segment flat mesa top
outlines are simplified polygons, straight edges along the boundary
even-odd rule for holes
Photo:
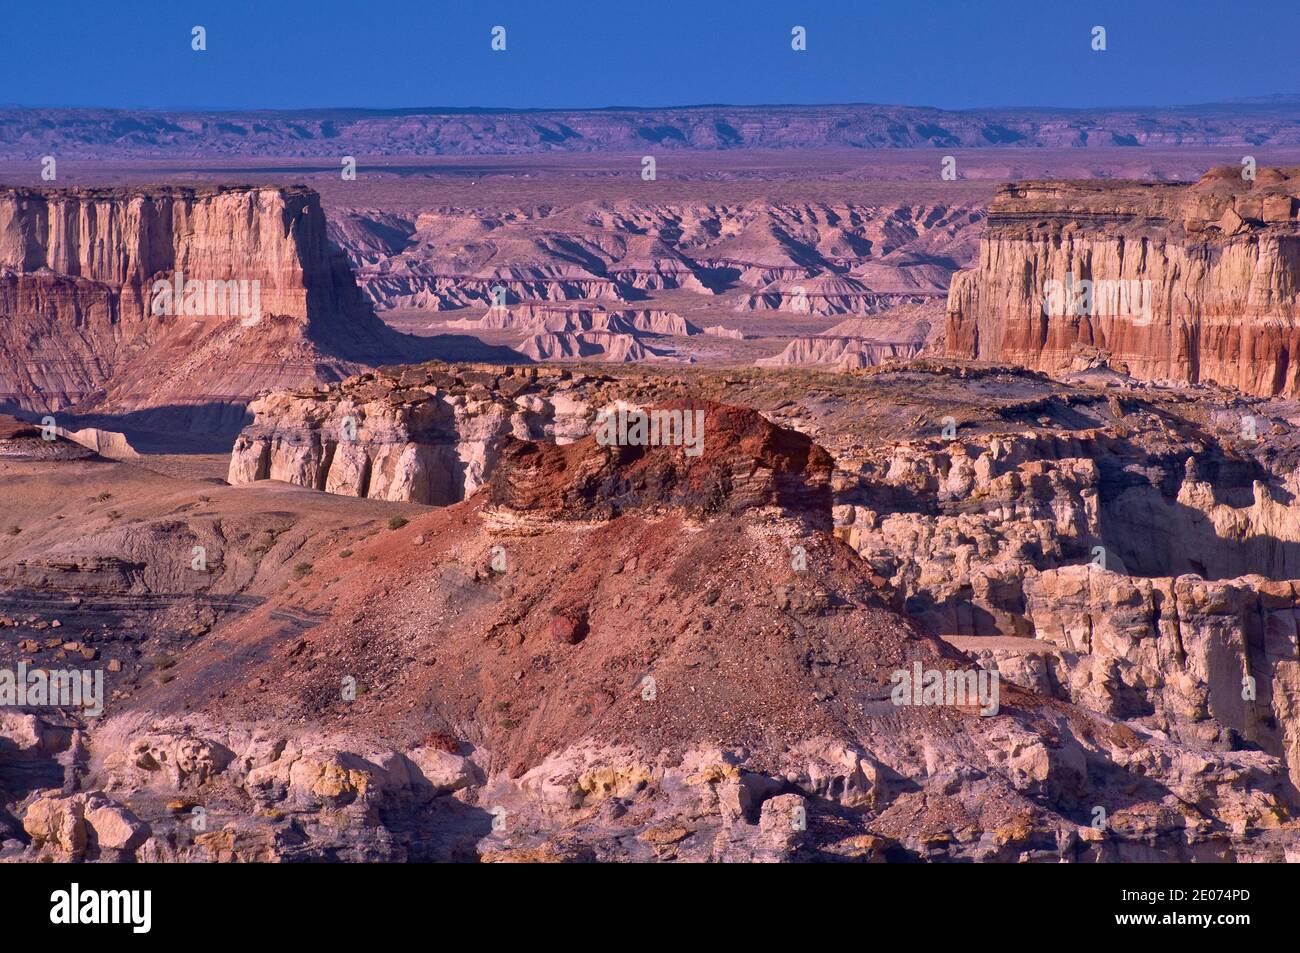
[[[116,200],[136,198],[167,198],[198,199],[223,194],[264,192],[286,195],[312,196],[317,193],[306,185],[205,184],[193,185],[148,184],[134,185],[57,187],[8,185],[0,184],[0,195],[16,197],[20,199],[56,199],[79,198],[94,200]]]
[[[1001,185],[989,208],[990,225],[1037,216],[1083,220],[1101,218],[1140,219],[1165,228],[1175,222],[1196,231],[1196,223],[1222,224],[1221,230],[1233,232],[1245,227],[1278,226],[1294,230],[1300,208],[1300,167],[1249,169],[1243,167],[1226,166],[1213,168],[1195,182],[1153,182],[1122,180],[1087,181],[1069,180],[1018,181]]]

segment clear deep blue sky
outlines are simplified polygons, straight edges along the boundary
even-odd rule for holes
[[[222,0],[199,3],[132,0],[3,0],[0,11],[0,103],[176,108],[408,107],[413,106],[572,107],[644,105],[874,102],[946,107],[1151,105],[1195,103],[1272,94],[1300,94],[1300,0],[815,0],[605,0],[480,0],[476,2],[329,0]],[[1108,51],[1092,53],[1089,34],[1094,24],[1107,27]],[[807,27],[808,52],[792,52],[789,32],[795,24]],[[207,28],[208,52],[191,52],[190,29],[197,24]],[[507,52],[490,51],[490,29],[497,24],[507,27]]]

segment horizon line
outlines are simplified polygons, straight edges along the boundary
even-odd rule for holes
[[[1119,104],[1088,106],[1017,105],[990,105],[959,108],[901,103],[856,102],[758,103],[701,103],[638,105],[566,106],[461,106],[447,105],[378,107],[353,105],[268,107],[226,106],[138,106],[0,103],[2,110],[47,110],[155,113],[287,114],[355,112],[368,114],[413,115],[584,113],[725,109],[745,110],[818,109],[911,109],[946,113],[1009,112],[1118,112],[1138,110],[1188,110],[1235,107],[1300,107],[1300,93],[1276,93],[1257,96],[1191,103],[1143,104]]]

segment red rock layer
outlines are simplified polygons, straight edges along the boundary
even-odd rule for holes
[[[733,514],[772,506],[830,528],[832,458],[805,434],[774,426],[754,410],[704,401],[670,401],[645,412],[664,411],[695,415],[695,424],[685,433],[692,446],[601,445],[593,434],[568,445],[514,440],[503,450],[500,464],[489,482],[489,500],[515,511],[561,519],[611,518],[628,509],[673,508],[701,517]]]

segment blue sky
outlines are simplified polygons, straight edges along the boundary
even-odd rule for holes
[[[82,2],[4,0],[0,21],[6,37],[0,63],[0,101],[10,104],[185,108],[248,108],[473,106],[553,108],[646,105],[875,102],[945,107],[1164,105],[1300,92],[1300,0],[1258,0],[1250,4],[1180,0],[817,0],[605,0],[526,0],[522,2],[228,0],[206,3],[129,0]],[[794,25],[807,27],[808,51],[792,52],[789,33]],[[193,25],[207,28],[207,52],[189,49]],[[1107,51],[1089,49],[1094,25],[1107,28]],[[491,27],[506,27],[506,52],[491,51]]]

